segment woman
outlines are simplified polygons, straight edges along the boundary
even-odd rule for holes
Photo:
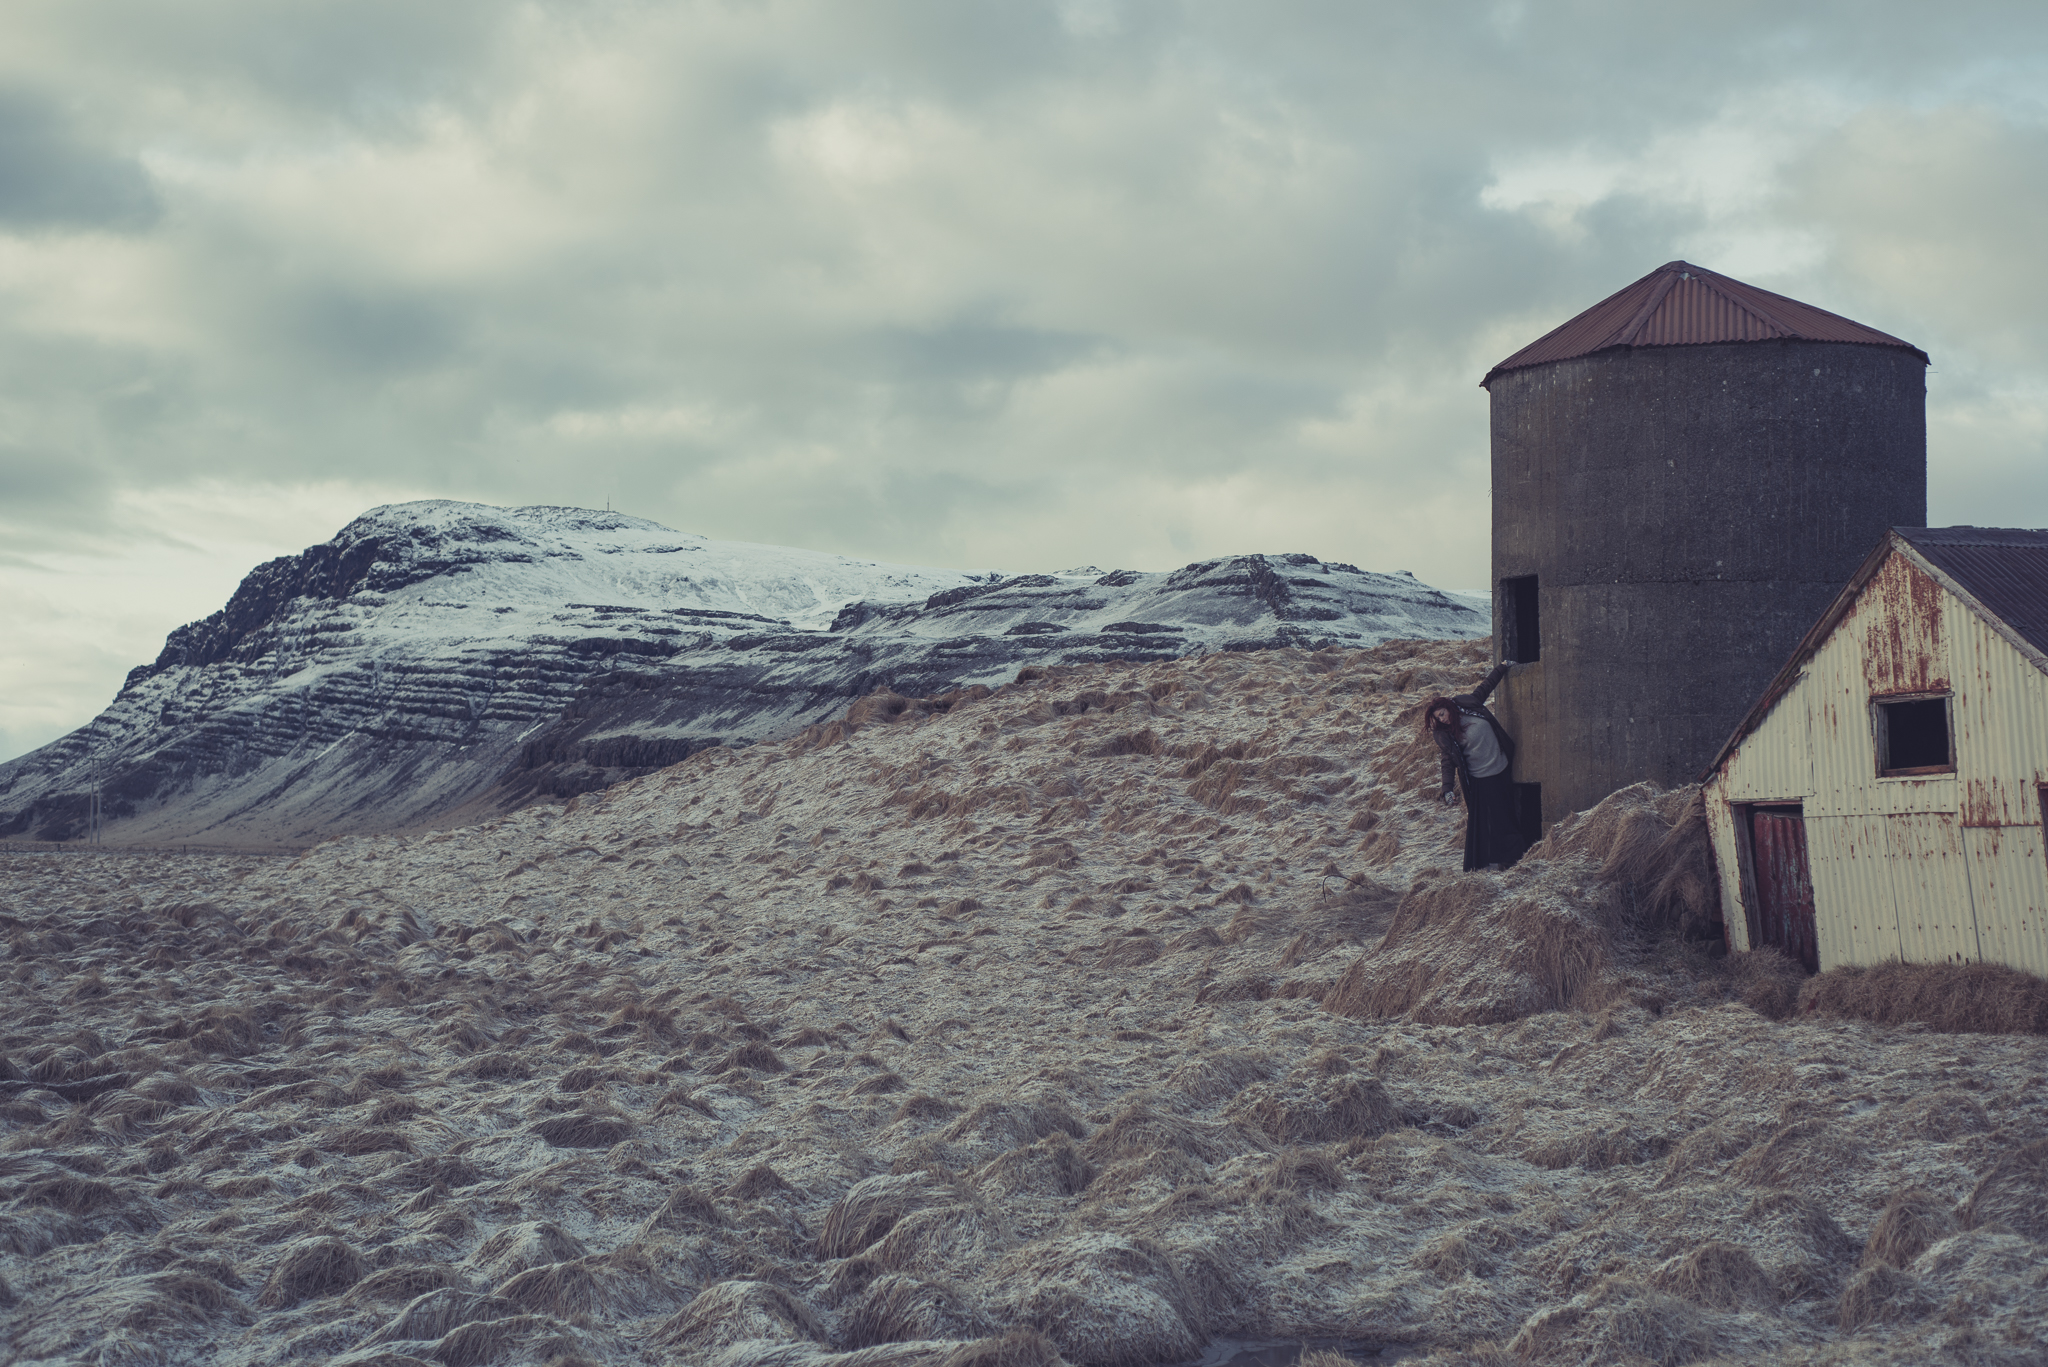
[[[1441,754],[1442,800],[1449,807],[1459,802],[1453,776],[1463,788],[1468,812],[1463,866],[1466,871],[1506,868],[1518,860],[1528,847],[1515,820],[1510,769],[1516,743],[1483,702],[1515,663],[1503,660],[1472,693],[1431,699],[1424,710],[1424,730],[1435,742]]]

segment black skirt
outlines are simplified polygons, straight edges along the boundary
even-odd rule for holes
[[[1509,772],[1505,771],[1484,779],[1462,774],[1467,820],[1463,867],[1466,872],[1494,865],[1504,869],[1514,864],[1528,848],[1515,820],[1512,785]]]

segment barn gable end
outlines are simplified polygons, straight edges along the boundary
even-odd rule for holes
[[[1722,750],[1707,776],[1708,801],[1733,948],[1773,941],[1782,894],[1757,882],[1756,813],[1801,819],[1819,969],[1882,962],[1997,962],[2048,975],[2048,849],[2044,849],[2042,785],[2048,783],[2048,660],[2024,632],[1986,607],[1980,589],[2014,597],[2017,574],[2034,573],[2014,555],[1971,546],[1976,529],[1894,529],[1874,551]],[[1883,772],[1888,729],[1928,716],[1945,717],[1948,761]],[[1997,533],[2041,560],[2043,592],[2048,592],[2048,533]],[[1764,854],[1782,858],[1775,842]]]

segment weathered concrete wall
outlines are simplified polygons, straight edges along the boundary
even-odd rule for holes
[[[1518,739],[1517,779],[1542,783],[1545,823],[1586,807],[1621,785],[1647,778],[1669,785],[1696,778],[1785,659],[1890,525],[1925,525],[1925,368],[1918,355],[1902,348],[1798,341],[1637,348],[1509,372],[1492,383],[1493,580],[1537,574],[1542,643],[1541,664],[1510,675],[1496,709]]]

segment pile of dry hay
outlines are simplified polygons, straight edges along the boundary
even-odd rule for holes
[[[1562,822],[1514,868],[1504,873],[1421,871],[1400,901],[1379,946],[1359,956],[1323,1003],[1328,1009],[1360,1019],[1403,1017],[1425,1024],[1492,1024],[1553,1010],[1597,1011],[1629,1003],[1653,1009],[1734,999],[1776,1021],[1804,1015],[1864,1020],[1879,1025],[1917,1025],[1947,1033],[2048,1034],[2048,980],[2014,968],[1991,964],[1885,964],[1836,968],[1812,977],[1774,948],[1723,957],[1716,952],[1722,914],[1701,790],[1696,784],[1667,791],[1641,782]]]
[[[1675,997],[1724,993],[1703,949],[1687,949],[1719,927],[1719,901],[1700,789],[1694,785],[1666,792],[1646,782],[1615,792],[1590,811],[1565,820],[1510,871],[1450,874],[1427,868],[1416,876],[1377,948],[1360,955],[1324,1002],[1327,1009],[1362,1019],[1402,1016],[1426,1024],[1491,1024],[1555,1010],[1593,1011],[1630,1002],[1660,1010]]]
[[[1797,1013],[1866,1020],[1883,1025],[1921,1025],[1940,1032],[1996,1034],[2048,1034],[2048,981],[2021,970],[1994,964],[1910,964],[1892,961],[1868,967],[1841,967],[1799,981],[1788,1005],[1772,1014],[1781,1019]]]

